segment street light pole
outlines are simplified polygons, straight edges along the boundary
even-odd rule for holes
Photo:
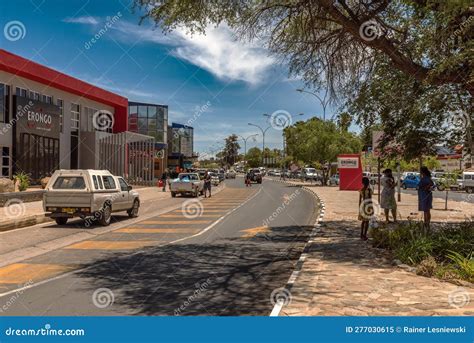
[[[296,117],[297,116],[301,116],[305,114],[303,113],[299,113],[296,115],[290,115],[290,118],[287,118],[283,126],[283,128],[286,128],[289,123],[290,119],[292,119]],[[283,141],[282,146],[284,159],[286,156],[286,149],[285,144],[286,146],[284,130],[282,130],[282,135]],[[267,117],[269,120],[271,117],[271,115],[267,114],[263,114],[263,116]]]
[[[264,160],[265,142],[265,134],[268,129],[272,127],[271,125],[264,129],[260,126],[255,124],[249,123],[247,125],[254,126],[260,129],[262,133],[262,166],[264,166]]]
[[[244,142],[244,163],[246,163],[246,158],[247,148],[246,143],[247,145],[247,141],[249,138],[258,136],[258,134],[252,134],[254,135],[250,135],[245,138],[243,136],[239,135],[236,136],[240,137]]]
[[[302,89],[297,89],[295,90],[301,93],[305,93],[310,94],[317,98],[323,108],[323,121],[327,120],[326,119],[326,109],[329,103],[328,98],[327,100],[328,90],[326,89],[323,99],[316,93],[312,92]]]

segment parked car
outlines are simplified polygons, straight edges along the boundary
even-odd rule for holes
[[[329,185],[339,185],[339,180],[340,182],[339,175],[340,174],[335,174],[331,176],[328,181]]]
[[[404,189],[418,189],[419,181],[420,183],[420,178],[419,176],[414,174],[409,174],[411,175],[407,175],[403,180],[401,184],[401,187]]]
[[[379,175],[381,178],[381,174],[375,173],[370,173],[369,175],[369,179],[371,184],[374,185],[378,184],[379,179]]]
[[[172,197],[175,197],[177,193],[182,195],[186,194],[190,194],[196,197],[203,194],[203,190],[204,184],[203,180],[201,180],[198,173],[180,173],[177,178],[171,181],[170,186],[170,192]]]
[[[318,175],[316,169],[314,168],[303,168],[302,173],[304,180],[307,181],[316,179]]]
[[[231,169],[232,170],[228,170],[225,175],[226,178],[229,179],[235,179],[236,177],[236,173],[235,171]]]
[[[126,211],[130,217],[137,217],[140,204],[139,194],[121,177],[112,175],[108,170],[56,170],[46,186],[43,198],[43,207],[47,217],[53,218],[59,226],[67,223],[68,219],[75,217],[79,217],[83,219],[92,218],[105,226],[109,225],[111,221],[111,214],[114,212]]]
[[[221,183],[221,179],[219,177],[217,173],[212,172],[210,173],[211,179],[211,184],[215,186],[217,186]]]
[[[221,182],[225,180],[226,176],[225,178],[225,171],[224,169],[220,169],[217,173],[218,176]]]
[[[445,190],[444,180],[446,179],[446,173],[444,172],[432,172],[432,180],[434,183],[437,190],[441,191]]]

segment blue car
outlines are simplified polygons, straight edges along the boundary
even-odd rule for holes
[[[420,177],[416,175],[407,175],[403,181],[402,180],[401,186],[403,189],[407,189],[411,188],[418,189],[418,185],[420,181]]]

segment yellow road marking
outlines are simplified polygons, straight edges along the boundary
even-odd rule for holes
[[[135,233],[174,233],[178,234],[183,233],[196,233],[201,230],[200,229],[180,228],[140,228],[138,227],[134,228],[130,227],[132,228],[123,228],[115,231],[113,232]]]
[[[158,241],[81,241],[83,242],[76,243],[65,247],[64,249],[73,249],[96,250],[121,250],[134,249],[157,244],[162,242]]]
[[[164,215],[160,215],[159,218],[187,218],[184,215],[184,214],[179,215],[171,214],[162,214]],[[203,214],[198,218],[209,217],[220,217],[220,215],[210,214]]]
[[[246,232],[242,235],[242,237],[247,238],[251,238],[257,235],[257,234],[270,232],[270,228],[267,226],[260,226],[258,227],[241,230],[242,232]]]
[[[167,224],[171,225],[178,224],[206,224],[212,222],[208,220],[150,220],[148,221],[139,222],[139,224],[149,225],[154,224]]]
[[[206,216],[206,213],[214,213],[219,212],[221,213],[227,211],[224,209],[216,209],[214,210],[204,209],[203,216]],[[182,213],[182,210],[175,210],[170,213]]]
[[[0,284],[16,284],[29,282],[30,280],[35,281],[47,278],[70,270],[75,267],[70,265],[46,264],[37,264],[19,263],[15,263],[10,265],[0,268]]]

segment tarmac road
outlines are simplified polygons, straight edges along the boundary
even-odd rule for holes
[[[2,315],[224,315],[269,315],[273,307],[270,295],[279,293],[279,288],[284,287],[296,264],[316,220],[317,204],[313,195],[303,189],[272,181],[246,188],[241,177],[234,180],[226,180],[226,188],[211,198],[187,201],[185,207],[149,218],[137,222],[46,253],[29,259],[0,268],[0,310]]]

